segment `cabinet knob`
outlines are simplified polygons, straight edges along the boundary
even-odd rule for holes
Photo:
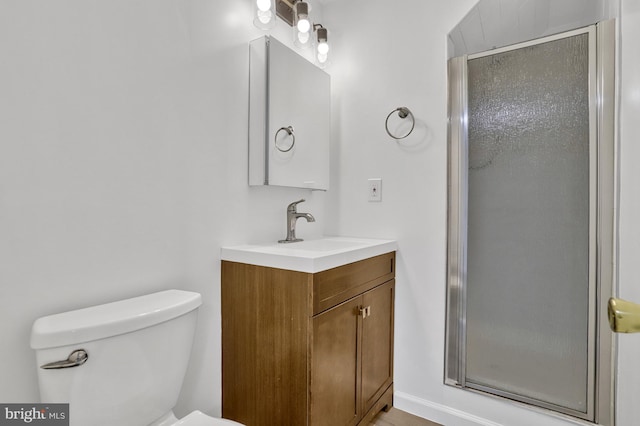
[[[367,307],[361,307],[359,308],[359,312],[360,316],[364,319],[371,315],[371,307],[369,306],[365,306]]]

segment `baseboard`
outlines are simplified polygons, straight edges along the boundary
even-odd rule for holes
[[[396,391],[394,394],[394,407],[407,412],[418,416],[441,424],[447,426],[503,426],[503,425],[484,419],[454,408],[422,399],[406,393]]]

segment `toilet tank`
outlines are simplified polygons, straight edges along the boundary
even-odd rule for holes
[[[197,316],[197,310],[201,303],[201,294],[177,290],[169,290],[139,297],[39,318],[32,325],[31,346],[36,352],[40,396],[43,403],[69,403],[70,424],[78,426],[146,426],[171,412],[177,401],[190,356]],[[67,359],[72,352],[81,349],[89,356],[84,364],[70,368],[42,369],[42,365]]]

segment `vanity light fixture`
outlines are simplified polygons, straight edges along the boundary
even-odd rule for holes
[[[299,1],[294,4],[294,23],[293,27],[294,37],[294,44],[299,47],[305,48],[311,45],[311,24],[309,18],[309,4],[304,1]]]
[[[309,4],[304,1],[299,1],[294,4],[295,10],[295,19],[297,30],[302,33],[308,33],[311,28],[311,24],[309,20]]]
[[[326,66],[328,59],[329,46],[328,41],[328,30],[320,24],[315,24],[314,29],[317,35],[316,54],[316,59],[319,66],[322,67]]]
[[[254,25],[258,28],[265,30],[275,27],[276,19],[276,9],[275,0],[255,0],[254,5]]]
[[[310,13],[311,7],[308,1],[302,0],[256,0],[256,9],[254,23],[256,27],[267,30],[275,27],[275,17],[273,11],[283,20],[289,24],[293,30],[293,37],[294,45],[300,48],[307,48],[313,44],[315,47],[315,59],[318,66],[323,67],[327,65],[329,48],[328,41],[328,31],[322,24],[313,24],[310,17]],[[312,36],[312,32],[316,32],[315,41]]]

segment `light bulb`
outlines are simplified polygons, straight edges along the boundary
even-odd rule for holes
[[[265,11],[258,11],[257,16],[257,18],[261,23],[266,24],[270,22],[272,18],[272,12],[269,10]]]
[[[298,32],[297,35],[298,40],[301,44],[305,44],[309,41],[310,37],[310,33],[308,32]]]
[[[275,8],[273,0],[255,0],[254,18],[253,22],[256,27],[263,30],[268,30],[274,27],[276,19],[274,10]]]
[[[317,47],[318,54],[324,55],[326,56],[329,50],[329,46],[327,42],[319,42],[319,45],[318,43]]]
[[[328,39],[328,30],[321,25],[317,25],[317,30],[315,26],[314,27],[317,33],[317,37],[316,54],[318,64],[323,68],[326,63],[328,58],[329,46],[327,41]]]
[[[256,3],[259,10],[264,12],[268,11],[271,7],[271,0],[257,0]]]
[[[298,30],[302,33],[308,33],[310,29],[311,26],[309,20],[306,18],[302,18],[298,21],[297,26]]]

